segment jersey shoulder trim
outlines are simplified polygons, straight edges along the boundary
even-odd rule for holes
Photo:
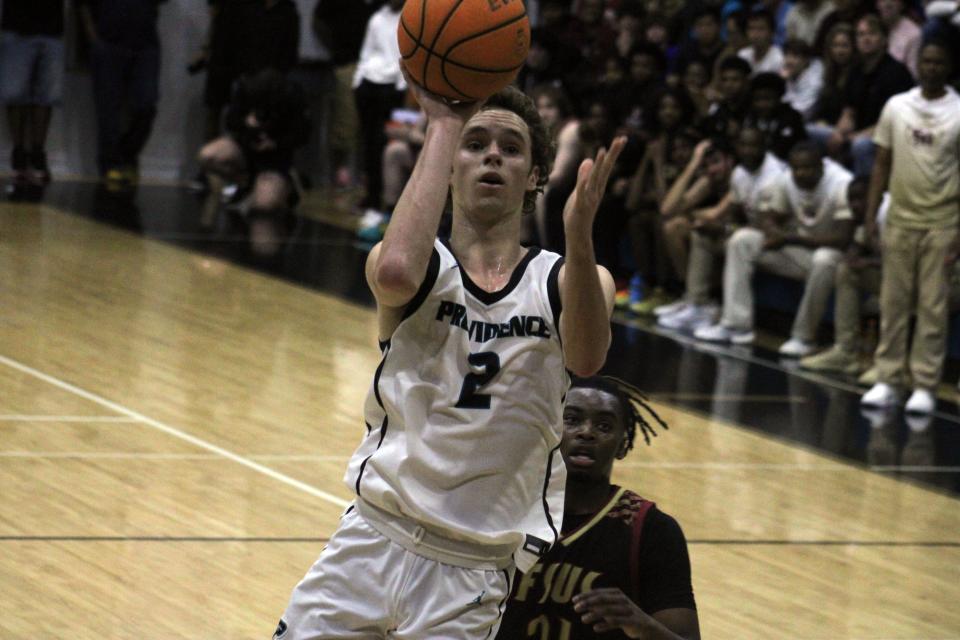
[[[565,262],[564,257],[559,257],[551,268],[548,275],[547,284],[548,299],[551,309],[555,328],[559,337],[560,323],[560,318],[562,307],[559,284],[559,272]]]
[[[437,280],[440,268],[440,256],[436,247],[434,247],[430,259],[425,277],[418,290],[414,296],[407,305],[402,316],[401,322],[412,316],[421,306],[433,288]]]
[[[602,508],[588,521],[564,536],[560,540],[561,544],[567,546],[571,545],[591,529],[605,517],[620,501],[626,491],[623,487],[618,487],[614,494]]]
[[[538,247],[528,247],[527,252],[515,268],[508,283],[501,290],[494,292],[487,292],[473,282],[458,259],[457,263],[464,287],[475,299],[486,305],[491,305],[508,296],[517,286],[523,277],[529,264],[542,250]],[[456,259],[448,240],[444,239],[443,244],[450,253]]]

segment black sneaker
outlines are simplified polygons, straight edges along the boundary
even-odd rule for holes
[[[30,156],[30,181],[34,184],[45,186],[49,184],[51,180],[51,176],[45,151],[41,150],[32,152]]]

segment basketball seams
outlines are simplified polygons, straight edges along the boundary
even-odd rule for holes
[[[456,4],[452,6],[438,28],[433,40],[430,44],[423,66],[422,78],[425,85],[427,84],[429,62],[432,56],[432,52],[444,30],[454,14],[459,8],[463,4],[464,0],[457,0]],[[422,15],[426,17],[427,11],[427,0],[424,0]],[[421,39],[423,35],[423,30],[421,30]],[[431,88],[425,87],[429,90]]]
[[[451,74],[457,82],[472,82],[470,75],[488,74],[492,76],[514,74],[526,63],[522,59],[517,65],[505,68],[481,68],[469,63],[483,63],[482,49],[474,51],[476,45],[472,45],[471,52],[466,55],[468,61],[462,62],[452,59],[459,48],[495,33],[497,42],[513,39],[507,33],[498,33],[529,18],[521,4],[519,15],[503,19],[500,23],[487,27],[482,31],[461,37],[450,45],[443,41],[446,30],[465,7],[469,8],[469,0],[456,0],[441,20],[430,42],[426,42],[427,13],[429,0],[420,0],[419,35],[415,35],[412,28],[417,23],[407,19],[414,17],[402,14],[399,21],[402,36],[412,41],[412,46],[406,54],[400,52],[405,65],[415,64],[420,65],[417,55],[423,55],[421,82],[425,89],[443,95],[452,92],[463,100],[478,100],[479,96],[470,95],[459,88],[451,79]],[[484,83],[498,83],[497,79],[482,80],[478,77],[476,91],[486,91]],[[437,58],[439,74],[429,75],[430,64],[433,58]],[[445,2],[436,0],[431,7],[434,12],[441,10],[437,5]],[[522,38],[516,41],[518,52],[525,44]],[[430,25],[438,24],[436,16],[429,16]],[[446,50],[440,53],[438,45]],[[522,32],[528,31],[525,25]]]
[[[449,79],[446,68],[447,64],[455,65],[470,70],[494,73],[505,73],[514,71],[522,67],[525,61],[521,61],[516,67],[501,71],[485,69],[472,69],[471,67],[449,60],[450,54],[458,47],[470,41],[484,36],[504,28],[521,21],[527,17],[526,10],[520,15],[493,26],[483,31],[473,34],[458,41],[449,46],[441,58],[441,74],[448,86],[458,93],[472,100],[476,100],[477,98],[464,93]]]

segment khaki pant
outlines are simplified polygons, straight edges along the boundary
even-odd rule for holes
[[[845,263],[841,263],[837,268],[835,283],[835,304],[834,317],[836,345],[849,353],[857,353],[860,348],[860,329],[862,300],[863,294],[876,294],[880,292],[881,272],[879,265],[857,270],[852,269]]]
[[[948,313],[948,274],[943,262],[957,234],[956,228],[925,230],[906,229],[888,222],[883,234],[883,268],[880,309],[881,313],[880,334],[875,357],[879,381],[893,385],[901,385],[907,380],[903,366],[907,353],[908,328],[911,315],[915,311],[917,320],[909,356],[909,370],[915,388],[934,389],[941,377],[946,348]]]
[[[791,337],[806,342],[814,342],[819,324],[822,318],[832,291],[836,269],[842,258],[842,253],[835,249],[824,247],[813,249],[797,246],[787,246],[774,251],[763,251],[764,234],[756,228],[740,228],[730,237],[727,246],[723,280],[724,301],[721,322],[724,326],[735,329],[752,329],[754,324],[752,277],[757,266],[775,274],[806,282],[804,292],[791,332]]]
[[[687,301],[696,305],[705,305],[711,302],[711,293],[714,275],[716,267],[724,255],[727,241],[727,236],[712,236],[693,231],[690,236],[690,248],[686,276],[686,283]]]
[[[343,162],[355,154],[359,144],[359,132],[360,126],[352,88],[353,77],[356,70],[356,63],[335,67],[335,84],[331,118],[329,126],[329,146],[337,161]]]

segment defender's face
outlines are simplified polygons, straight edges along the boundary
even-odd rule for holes
[[[537,168],[532,169],[531,140],[527,125],[517,114],[501,109],[489,109],[478,112],[466,123],[454,161],[451,184],[455,209],[486,212],[496,215],[519,213],[522,209],[525,191],[535,189],[539,172]]]
[[[570,477],[603,481],[609,480],[615,459],[622,458],[626,452],[626,436],[623,417],[617,399],[607,392],[592,388],[574,387],[568,392],[563,415],[564,430],[561,445],[561,452]]]

